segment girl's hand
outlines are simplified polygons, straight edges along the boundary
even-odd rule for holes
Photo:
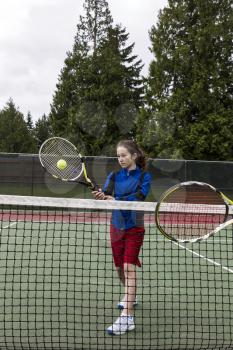
[[[99,200],[103,200],[107,199],[104,197],[106,197],[104,193],[103,194],[102,189],[97,190],[99,191],[92,191],[92,193],[95,199]]]
[[[105,200],[115,200],[115,198],[113,196],[109,195],[105,195]]]

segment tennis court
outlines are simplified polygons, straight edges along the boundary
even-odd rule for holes
[[[232,228],[226,229],[205,241],[193,244],[180,244],[169,241],[156,231],[153,210],[153,203],[145,203],[145,216],[146,232],[145,241],[141,252],[142,268],[138,270],[138,293],[139,304],[135,312],[136,330],[121,336],[112,337],[106,334],[105,330],[119,315],[116,305],[124,290],[120,286],[112,261],[112,255],[108,236],[111,208],[105,203],[98,203],[98,209],[88,208],[90,201],[81,200],[43,199],[32,198],[22,201],[22,197],[12,196],[16,202],[9,200],[11,196],[6,196],[1,205],[0,272],[0,349],[162,349],[231,349],[233,345],[233,323],[232,319],[233,303],[233,293]],[[20,205],[16,207],[17,200]]]

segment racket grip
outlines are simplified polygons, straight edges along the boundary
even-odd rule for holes
[[[99,186],[95,185],[97,184],[90,183],[89,186],[92,191],[98,191],[99,190]]]
[[[99,186],[98,186],[89,179],[88,178],[86,184],[85,182],[81,182],[86,185],[90,188],[90,190],[94,191],[98,191],[99,190]]]

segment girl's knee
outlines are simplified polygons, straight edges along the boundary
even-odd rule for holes
[[[135,265],[126,263],[124,265],[124,272],[125,276],[134,275],[135,275],[136,268]]]

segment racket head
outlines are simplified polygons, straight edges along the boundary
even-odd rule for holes
[[[41,146],[39,152],[39,158],[42,166],[54,177],[60,179],[64,181],[74,181],[78,179],[82,174],[84,170],[84,163],[82,157],[75,146],[69,141],[63,138],[59,137],[53,137],[46,140]],[[66,161],[67,165],[63,170],[58,168],[57,163],[61,159]]]
[[[181,183],[170,188],[162,195],[156,206],[155,219],[157,227],[161,233],[169,239],[178,242],[186,243],[190,242],[192,243],[207,239],[215,233],[219,231],[219,227],[227,220],[229,209],[228,205],[221,193],[212,186],[208,184],[200,182],[192,181]]]

